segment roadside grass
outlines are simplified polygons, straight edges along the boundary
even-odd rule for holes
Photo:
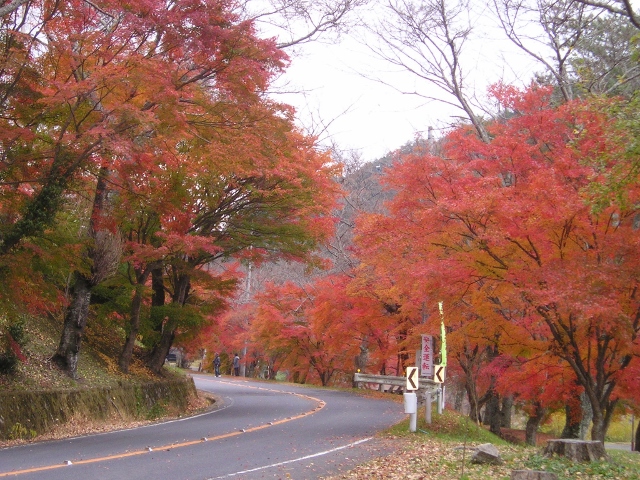
[[[425,424],[423,409],[418,415],[417,433],[410,433],[408,419],[389,429],[382,437],[397,446],[396,453],[388,457],[380,458],[359,466],[349,472],[329,478],[334,479],[401,479],[480,480],[491,479],[508,480],[513,470],[539,470],[556,473],[559,480],[580,479],[635,480],[640,479],[640,455],[632,452],[609,451],[609,460],[587,463],[574,463],[562,457],[544,458],[541,448],[509,443],[472,422],[465,416],[446,410],[442,415],[432,414],[432,424]],[[492,443],[500,453],[503,463],[499,465],[480,465],[471,463],[474,447],[483,443]]]

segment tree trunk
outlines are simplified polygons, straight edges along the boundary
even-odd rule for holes
[[[77,379],[77,364],[82,338],[87,322],[91,293],[91,281],[77,271],[74,276],[74,282],[71,293],[72,299],[71,304],[65,315],[60,342],[56,352],[51,359],[72,378]]]
[[[582,416],[581,407],[579,403],[571,402],[565,406],[565,425],[561,435],[561,439],[578,439],[580,435],[580,424]]]
[[[132,300],[129,325],[129,331],[119,358],[119,367],[123,373],[128,373],[133,354],[133,351],[139,330],[142,301],[142,285],[137,285]]]
[[[502,404],[500,413],[501,421],[501,427],[506,428],[511,428],[512,422],[513,401],[513,397],[514,396],[510,395],[502,398]]]
[[[55,216],[59,210],[62,203],[62,196],[75,169],[69,169],[63,172],[61,154],[57,154],[50,170],[44,178],[48,179],[39,192],[30,201],[20,219],[8,228],[0,239],[0,256],[7,254],[25,238],[39,235],[54,222]]]
[[[165,359],[167,356],[173,343],[175,336],[175,329],[173,326],[173,322],[167,321],[163,330],[159,342],[154,349],[151,358],[148,363],[148,366],[152,372],[159,374],[164,364]]]
[[[525,433],[525,441],[528,445],[537,446],[537,431],[545,416],[546,412],[537,401],[534,407],[534,411],[529,417],[526,424]]]
[[[592,424],[591,439],[595,441],[599,441],[604,442],[605,432],[606,434],[606,428],[604,418],[604,416],[599,412],[594,411],[593,419]]]
[[[604,438],[612,417],[617,400],[609,400],[616,386],[616,379],[630,363],[633,355],[620,355],[616,353],[617,347],[612,347],[610,343],[613,338],[608,335],[599,335],[595,340],[593,351],[596,355],[592,360],[596,367],[593,372],[588,363],[575,345],[578,343],[572,330],[565,330],[563,322],[559,326],[555,321],[561,317],[555,306],[540,306],[536,308],[553,333],[557,351],[561,352],[560,357],[569,364],[576,376],[576,382],[583,388],[592,410],[593,417],[591,438],[596,441],[604,442]],[[580,413],[575,420],[568,415],[567,424],[562,436],[577,438],[580,434]],[[634,329],[640,324],[640,317],[636,317]],[[576,403],[579,409],[579,402],[571,402],[575,407]],[[571,321],[572,315],[567,319]]]
[[[501,437],[501,427],[502,415],[500,409],[500,397],[493,389],[489,392],[489,397],[486,405],[484,423],[489,425],[490,431],[496,435]]]
[[[473,422],[477,423],[481,422],[480,408],[481,408],[478,401],[477,394],[475,390],[475,385],[470,384],[470,380],[468,378],[465,382],[465,387],[470,407],[469,417]]]
[[[128,373],[133,354],[134,347],[136,342],[140,327],[140,322],[144,285],[147,281],[152,269],[148,266],[144,269],[135,268],[135,278],[136,284],[130,310],[129,329],[126,340],[119,358],[119,367],[123,373]]]
[[[586,394],[583,392],[580,397],[581,403],[582,413],[582,417],[580,421],[580,427],[579,438],[583,440],[586,439],[589,427],[592,421],[593,417],[593,411],[589,400]]]
[[[160,307],[165,305],[166,299],[166,293],[164,285],[164,272],[162,267],[156,267],[151,269],[151,277],[152,279],[151,284],[152,290],[151,307]],[[151,367],[155,353],[158,345],[154,345],[151,352],[149,360],[147,362],[147,366],[154,371]],[[165,322],[161,322],[157,325],[153,325],[153,330],[158,333],[162,338],[163,327]]]
[[[165,305],[165,292],[163,276],[163,271],[162,267],[157,267],[152,269],[151,276],[152,274],[152,306],[161,306]]]
[[[159,374],[164,364],[165,359],[169,352],[175,338],[176,331],[178,324],[176,319],[169,318],[164,323],[159,343],[155,346],[148,362],[148,366],[152,372]],[[190,275],[182,273],[177,275],[174,284],[174,290],[172,298],[172,303],[182,306],[186,303],[189,294],[190,286]],[[164,302],[164,286],[162,289],[162,299]],[[154,295],[156,292],[156,288],[160,289],[158,283],[154,289]],[[157,294],[161,295],[158,289]]]
[[[640,452],[640,420],[636,429],[635,435],[634,450]]]
[[[110,235],[100,237],[99,233],[106,233],[100,224],[104,213],[107,200],[107,179],[109,175],[109,169],[103,166],[99,172],[87,236],[93,242],[84,255],[92,262],[91,275],[87,276],[79,272],[74,272],[74,284],[71,291],[71,304],[64,318],[62,333],[58,349],[51,359],[57,364],[72,378],[77,378],[77,363],[83,334],[87,323],[92,289],[98,283],[112,274],[119,261],[121,251],[115,246],[120,242],[109,242],[104,240]]]
[[[458,412],[462,412],[463,408],[464,396],[464,389],[458,384],[457,383],[454,398],[454,409]]]

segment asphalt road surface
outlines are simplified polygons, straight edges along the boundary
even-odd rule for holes
[[[43,442],[0,450],[0,478],[85,480],[132,479],[252,479],[265,478],[314,479],[344,471],[373,457],[388,454],[394,446],[374,437],[375,433],[396,423],[405,417],[402,404],[387,400],[365,398],[352,393],[287,385],[271,382],[257,382],[242,378],[194,375],[197,388],[217,394],[222,400],[218,408],[206,414],[140,428],[63,440]]]

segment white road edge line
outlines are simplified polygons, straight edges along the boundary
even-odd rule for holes
[[[329,450],[286,461],[260,467],[248,470],[241,471],[217,477],[212,477],[206,480],[214,480],[231,477],[248,473],[250,473],[266,469],[280,466],[295,462],[302,461],[331,453],[351,447],[372,440],[374,437],[369,437],[346,445]]]

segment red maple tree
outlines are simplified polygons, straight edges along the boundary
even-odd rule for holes
[[[418,317],[417,300],[434,296],[447,302],[451,325],[466,343],[492,348],[496,356],[508,352],[552,355],[569,365],[594,411],[592,437],[602,441],[618,399],[616,389],[626,369],[639,355],[640,305],[638,297],[639,237],[633,223],[634,209],[613,204],[596,211],[586,200],[585,190],[611,167],[600,160],[606,157],[611,163],[624,149],[624,140],[610,129],[611,120],[598,102],[577,101],[560,106],[550,104],[550,90],[535,86],[523,92],[501,84],[492,90],[504,108],[504,119],[486,126],[492,141],[483,143],[468,128],[458,128],[445,137],[442,155],[410,155],[398,162],[387,178],[395,196],[388,205],[389,214],[365,218],[359,241],[368,263],[391,279],[397,300],[404,296],[411,301],[398,301],[406,314]],[[630,185],[629,196],[637,198],[637,187]]]

